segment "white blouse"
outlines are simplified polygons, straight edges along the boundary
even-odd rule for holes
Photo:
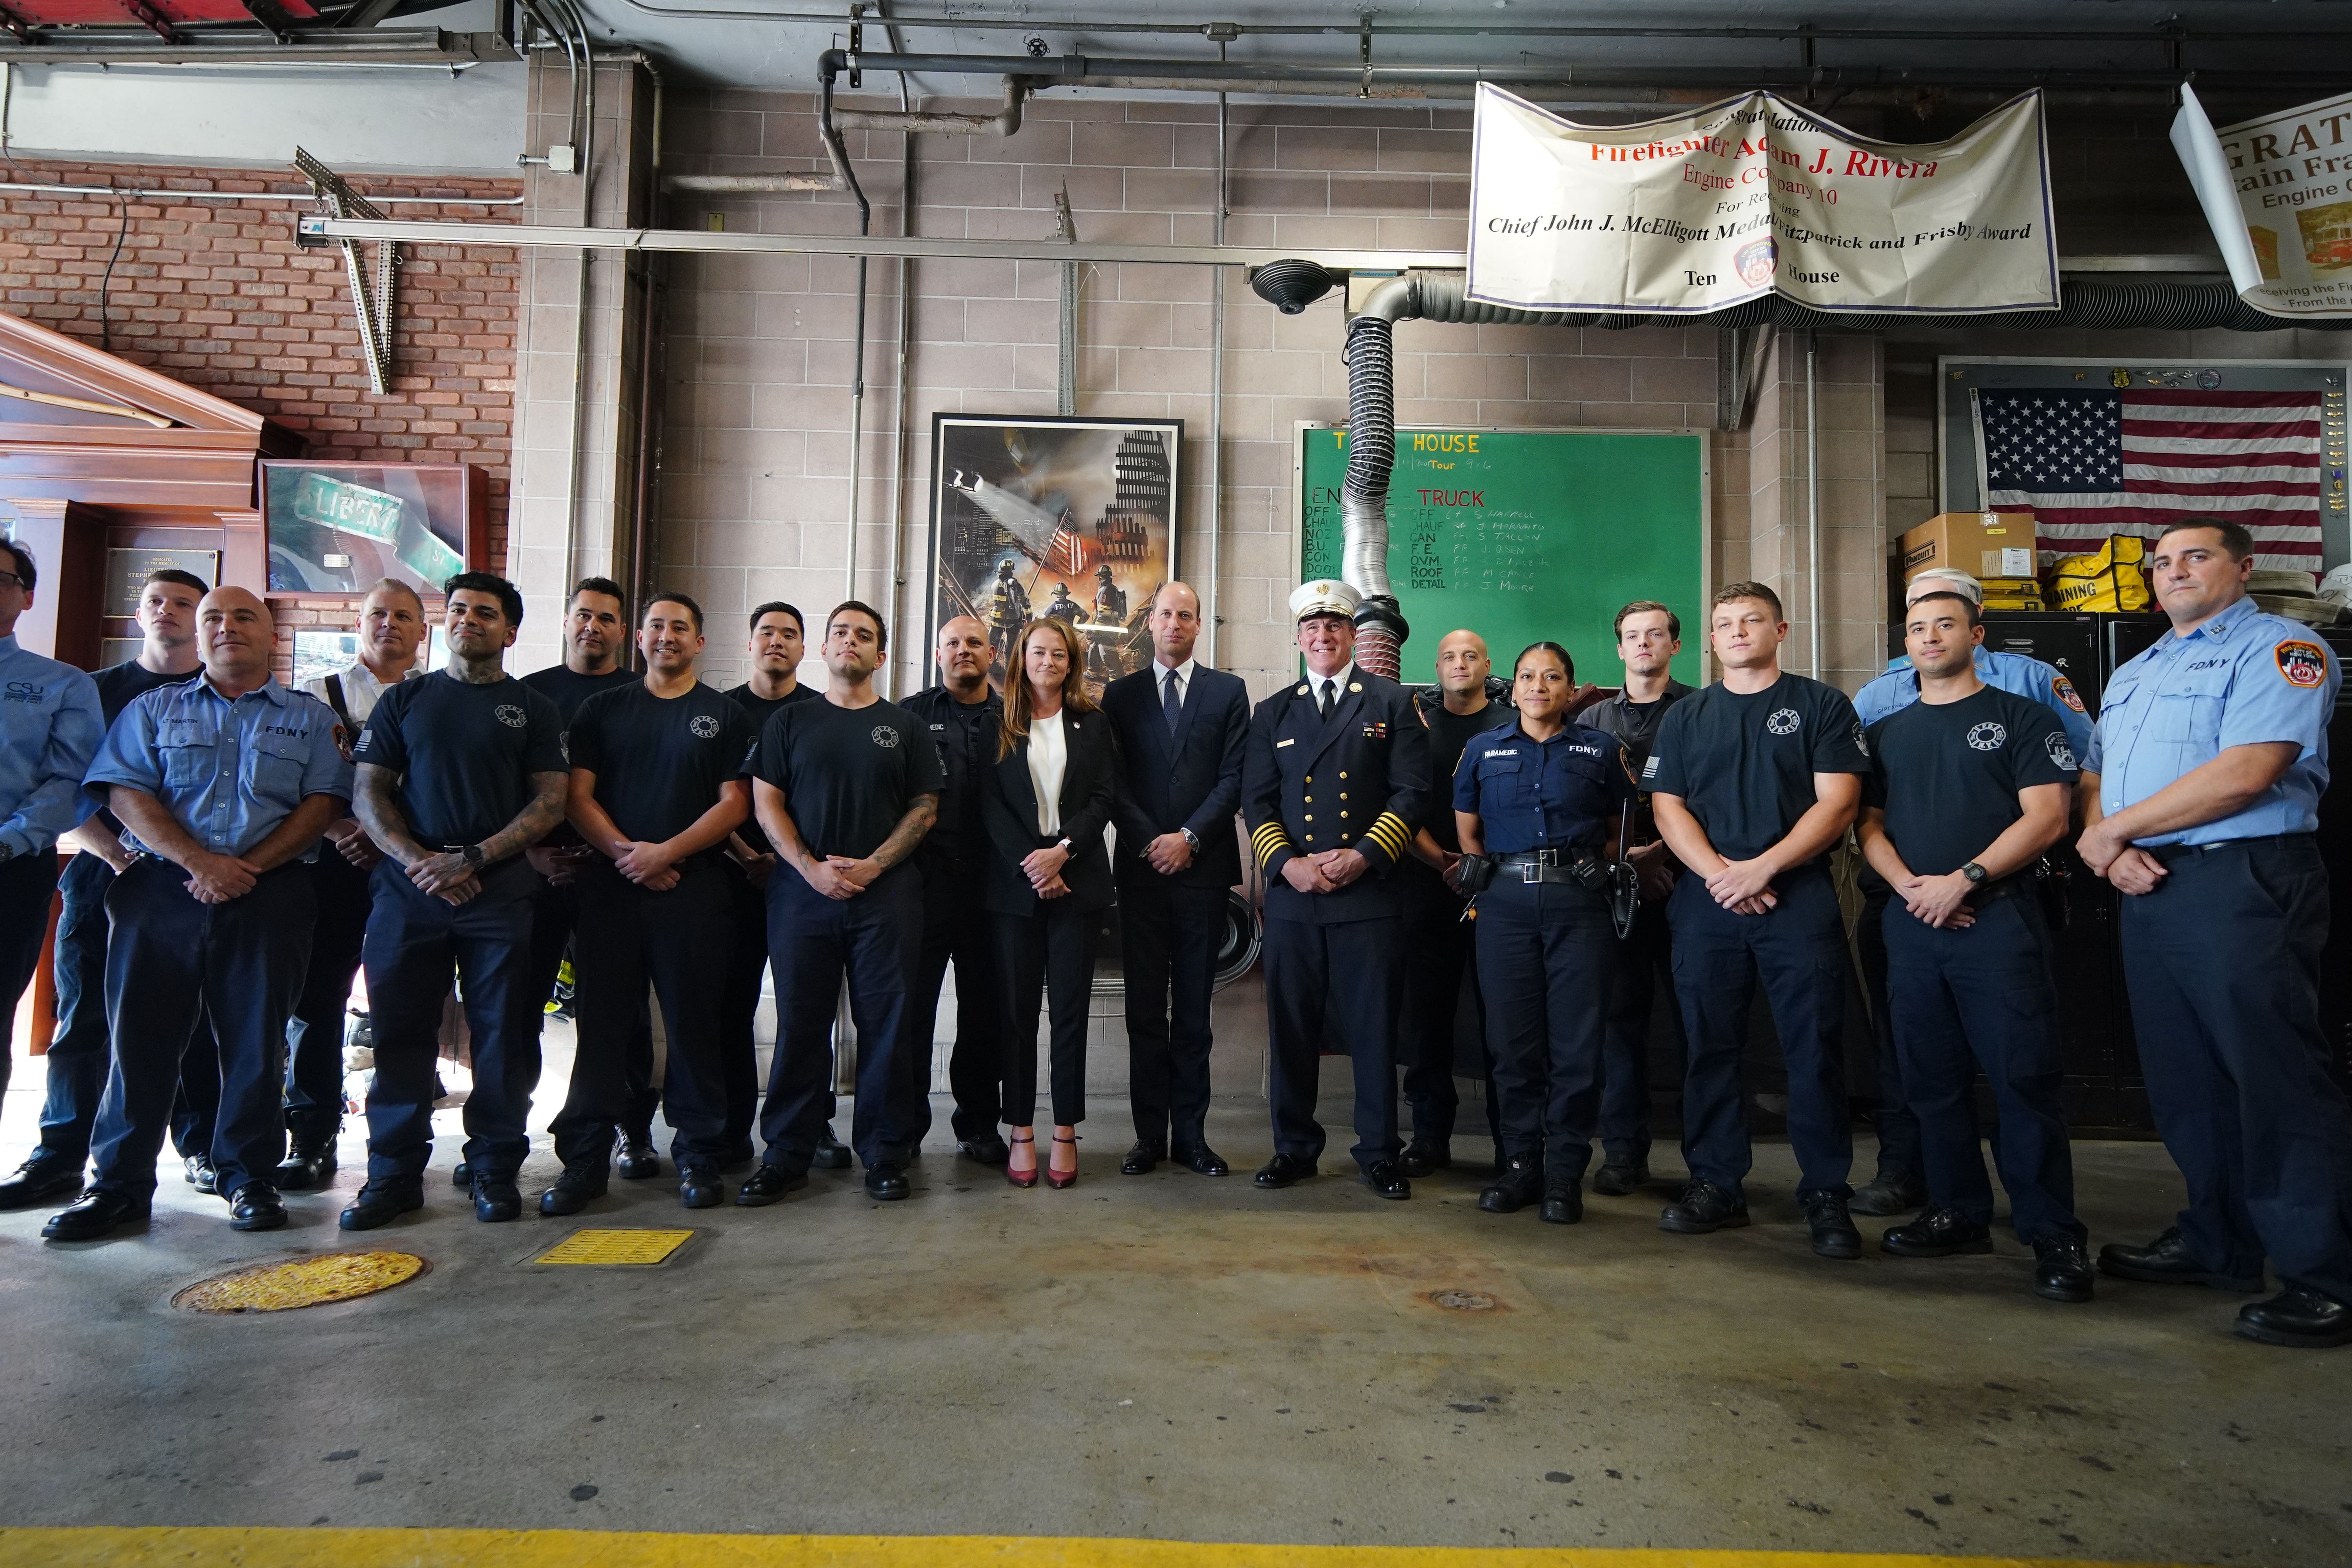
[[[1033,718],[1029,728],[1027,763],[1037,804],[1038,828],[1041,835],[1055,837],[1061,831],[1059,799],[1068,755],[1061,710],[1049,718]]]

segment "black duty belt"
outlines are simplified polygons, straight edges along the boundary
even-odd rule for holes
[[[2146,851],[2163,865],[2195,855],[2244,848],[2273,847],[2286,849],[2316,849],[2317,835],[2306,832],[2233,839],[2198,845],[2171,845],[2147,847]]]
[[[1499,872],[1517,871],[1517,879],[1528,884],[1547,883],[1578,883],[1577,868],[1580,864],[1589,866],[1598,858],[1598,850],[1591,847],[1573,847],[1567,848],[1549,848],[1535,851],[1505,853],[1492,857]]]

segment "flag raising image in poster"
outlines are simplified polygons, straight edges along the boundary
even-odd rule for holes
[[[1992,510],[2031,510],[2036,517],[2037,550],[2066,553],[2094,550],[2112,533],[2154,537],[2184,515],[2218,515],[2241,522],[2254,535],[2258,567],[2316,572],[2322,562],[2322,405],[2318,391],[2233,391],[2180,388],[2091,389],[1976,389],[1973,397],[1986,503]]]
[[[1757,91],[1685,113],[1627,126],[1580,125],[1482,82],[1475,101],[1467,290],[1472,300],[1530,310],[1706,313],[1772,293],[1823,311],[1963,314],[2057,309],[2060,300],[2041,94],[2014,99],[1947,142],[1913,145],[1864,139],[1773,93]]]

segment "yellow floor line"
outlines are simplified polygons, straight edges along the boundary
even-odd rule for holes
[[[1726,1550],[1415,1548],[1171,1542],[1148,1540],[987,1536],[833,1536],[422,1529],[91,1527],[58,1529],[0,1529],[0,1568],[411,1568],[478,1564],[507,1568],[977,1568],[994,1563],[1010,1568],[2126,1568],[2080,1560]]]

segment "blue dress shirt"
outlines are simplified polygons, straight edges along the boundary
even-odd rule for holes
[[[2094,724],[2075,687],[2056,667],[2028,656],[1978,647],[1973,661],[1978,675],[1987,685],[2040,702],[2057,714],[2070,746],[2078,759],[2090,750]],[[1858,716],[1866,728],[1918,700],[1920,680],[1906,656],[1891,660],[1887,671],[1864,685],[1853,700]]]
[[[2142,847],[2210,844],[2316,830],[2316,802],[2327,784],[2326,728],[2341,680],[2340,666],[2321,637],[2303,623],[2265,613],[2245,597],[2185,637],[2170,633],[2117,669],[2108,683],[2084,771],[2098,774],[2102,809],[2109,816],[2148,797],[2230,747],[2267,742],[2293,742],[2300,752],[2284,774],[2243,810],[2209,823],[2136,840]]]
[[[325,703],[270,680],[231,701],[201,677],[145,693],[121,710],[85,778],[95,805],[104,803],[106,786],[121,783],[155,795],[198,844],[214,854],[240,856],[266,837],[309,796],[324,795],[350,800],[354,773],[339,742],[340,723]],[[150,851],[126,829],[123,843],[132,850]],[[315,844],[299,858],[315,859]]]
[[[1622,746],[1613,735],[1571,721],[1548,741],[1537,742],[1517,724],[1473,735],[1453,776],[1453,805],[1457,811],[1475,813],[1480,819],[1482,843],[1489,855],[1601,846],[1612,818],[1633,798],[1633,784]]]
[[[89,675],[72,666],[24,650],[13,635],[0,637],[0,842],[15,856],[50,851],[58,837],[79,824],[90,812],[81,802],[79,784],[106,730],[97,689]]]

